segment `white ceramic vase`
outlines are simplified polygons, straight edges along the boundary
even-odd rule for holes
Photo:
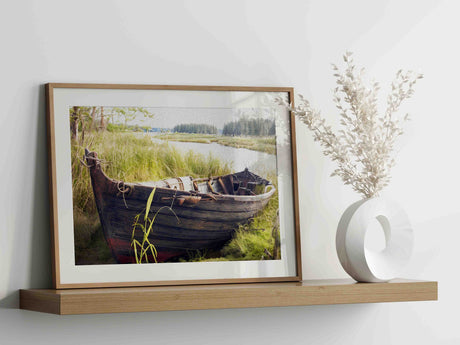
[[[336,247],[339,259],[346,272],[354,279],[361,282],[385,282],[397,277],[409,261],[412,251],[414,241],[412,228],[406,212],[396,203],[384,198],[377,197],[358,201],[347,208],[339,221],[336,238]],[[368,249],[365,245],[366,236],[371,224],[375,219],[379,222],[384,232],[386,245],[382,251]]]

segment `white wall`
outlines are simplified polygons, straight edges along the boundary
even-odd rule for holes
[[[0,5],[0,121],[1,195],[0,206],[0,344],[115,344],[131,342],[141,343],[196,344],[271,344],[456,344],[460,343],[457,312],[459,307],[458,255],[460,204],[459,159],[460,137],[457,132],[460,122],[459,106],[460,52],[458,41],[460,4],[456,1],[401,1],[391,0],[307,1],[303,0],[271,1],[72,1],[2,1]],[[330,91],[334,86],[329,63],[338,62],[345,49],[355,51],[358,62],[368,67],[369,74],[387,85],[398,68],[412,68],[425,74],[412,100],[403,109],[411,112],[413,119],[402,143],[393,180],[386,194],[404,205],[414,223],[417,241],[413,259],[403,276],[411,278],[439,280],[439,301],[407,303],[127,314],[60,317],[18,310],[18,288],[50,287],[50,260],[44,101],[43,84],[47,82],[79,82],[220,85],[293,86],[324,110],[330,122],[336,119]],[[301,225],[304,274],[306,279],[346,277],[336,258],[334,244],[335,228],[342,211],[359,197],[329,175],[333,166],[322,155],[306,129],[299,123],[298,130]]]

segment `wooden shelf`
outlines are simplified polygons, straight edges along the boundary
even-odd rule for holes
[[[315,280],[298,282],[210,285],[113,288],[58,290],[50,289],[40,289],[20,290],[20,308],[35,311],[58,314],[82,314],[182,310],[291,306],[388,302],[418,301],[437,300],[437,282],[431,281],[420,281],[399,279],[386,283],[357,283],[351,280]]]

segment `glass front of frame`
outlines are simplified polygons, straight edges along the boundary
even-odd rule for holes
[[[53,123],[55,194],[54,207],[57,214],[55,229],[59,285],[86,284],[111,285],[150,282],[216,281],[238,279],[280,279],[298,276],[295,216],[291,121],[289,112],[273,104],[272,99],[276,96],[290,97],[287,91],[232,90],[142,89],[105,88],[53,87],[51,104]]]

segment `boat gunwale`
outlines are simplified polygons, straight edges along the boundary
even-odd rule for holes
[[[152,186],[148,186],[137,183],[129,183],[121,181],[115,179],[107,178],[113,183],[118,184],[119,182],[123,182],[125,187],[130,187],[134,190],[140,188],[144,188],[148,190],[153,190],[155,187],[157,192],[164,192],[165,194],[169,194],[172,192],[176,193],[176,196],[198,196],[205,197],[209,198],[210,195],[216,199],[215,201],[227,201],[231,200],[238,201],[248,201],[252,202],[261,201],[271,197],[276,191],[276,187],[271,184],[266,186],[274,186],[270,190],[262,194],[254,195],[239,195],[223,194],[207,193],[192,191],[188,191],[170,188],[158,187]]]

